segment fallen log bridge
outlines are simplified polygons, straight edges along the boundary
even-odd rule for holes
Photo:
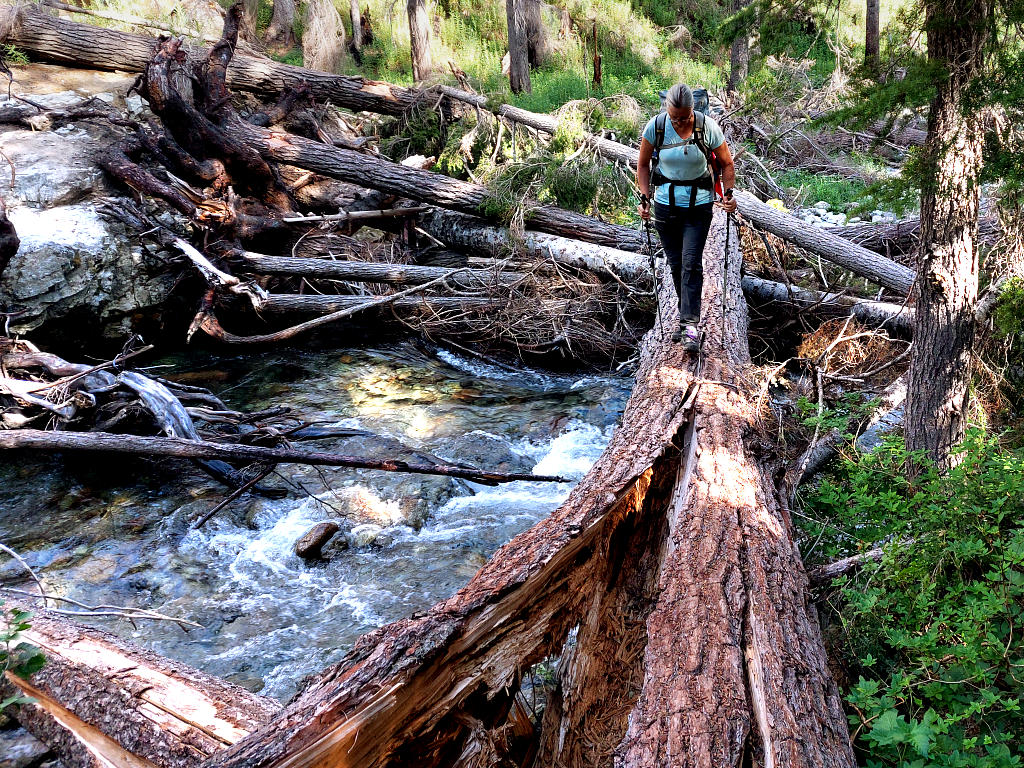
[[[723,317],[719,285],[740,296],[740,260],[735,237],[728,262],[723,257],[725,217],[718,213],[705,252],[706,359],[697,360],[654,328],[643,340],[635,388],[607,450],[556,512],[500,549],[465,588],[424,614],[383,627],[362,638],[343,661],[314,678],[296,699],[267,723],[203,762],[204,768],[301,768],[307,766],[479,766],[505,764],[547,766],[610,765],[632,768],[667,765],[855,766],[837,686],[830,675],[805,575],[771,469],[760,460],[755,387],[749,378],[746,303],[732,300]],[[558,657],[557,685],[534,734],[516,727],[515,693],[531,664]],[[127,735],[82,702],[65,699],[79,729],[96,729],[135,755]],[[661,326],[670,328],[679,321],[670,282],[662,278]]]

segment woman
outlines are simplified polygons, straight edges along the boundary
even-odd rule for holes
[[[734,163],[721,128],[712,118],[702,115],[695,116],[693,94],[686,84],[676,84],[666,95],[667,118],[661,118],[664,132],[658,154],[657,177],[652,179],[652,158],[659,139],[659,117],[653,118],[644,129],[639,155],[637,182],[641,195],[640,216],[650,220],[653,197],[654,223],[662,243],[678,294],[681,326],[673,335],[673,341],[682,341],[687,350],[696,350],[699,344],[700,302],[703,278],[702,257],[711,222],[715,194],[713,176],[705,154],[696,142],[695,127],[702,137],[705,147],[713,151],[721,171],[725,199],[717,204],[730,214],[738,207],[732,193],[735,182]]]

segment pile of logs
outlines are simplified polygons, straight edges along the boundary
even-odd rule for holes
[[[619,427],[601,458],[556,512],[499,550],[466,587],[424,614],[379,629],[363,638],[342,662],[319,675],[281,712],[270,707],[220,730],[221,714],[238,692],[208,687],[217,703],[191,716],[178,709],[141,732],[123,726],[111,709],[158,706],[121,676],[121,666],[78,652],[79,642],[114,643],[87,637],[62,646],[46,624],[36,639],[57,661],[22,687],[38,699],[17,715],[73,764],[129,765],[273,768],[334,765],[385,766],[581,765],[854,766],[847,723],[829,666],[789,516],[789,498],[809,463],[787,468],[766,451],[748,341],[747,295],[793,307],[827,307],[906,334],[913,270],[889,257],[770,208],[749,193],[738,193],[742,224],[772,233],[879,286],[872,300],[741,275],[742,255],[725,215],[717,211],[704,256],[705,342],[701,356],[687,354],[662,331],[678,324],[675,292],[665,274],[652,281],[642,232],[531,201],[518,234],[484,219],[490,192],[483,186],[392,162],[330,127],[305,101],[311,96],[351,108],[397,115],[434,97],[482,109],[479,98],[448,89],[428,92],[327,75],[234,54],[241,5],[226,16],[224,35],[209,51],[59,20],[32,6],[5,6],[7,41],[52,60],[139,71],[139,86],[161,126],[128,125],[124,141],[103,159],[104,167],[127,186],[165,202],[204,232],[203,250],[169,231],[155,233],[178,248],[209,286],[192,327],[228,343],[278,342],[360,310],[384,306],[434,314],[456,310],[464,323],[506,312],[505,326],[520,334],[514,295],[539,298],[536,286],[572,277],[581,285],[543,294],[555,307],[541,349],[578,343],[602,317],[612,348],[636,332],[627,312],[600,307],[614,298],[657,294],[657,321],[640,343],[636,384]],[[247,489],[280,460],[369,467],[366,459],[310,453],[244,440],[251,416],[231,416],[238,439],[218,442],[193,437],[188,391],[130,372],[47,366],[35,350],[9,346],[4,352],[4,396],[16,402],[20,429],[0,430],[0,447],[55,445],[73,449],[73,433],[26,429],[34,419],[79,419],[84,409],[107,408],[111,419],[135,396],[167,437],[138,436],[135,444],[154,454],[247,461],[254,465],[238,490]],[[400,250],[416,253],[413,230],[448,249],[473,254],[456,268],[409,263],[367,263],[336,233],[321,253],[296,250],[321,224],[358,226],[354,212],[302,215],[295,170],[379,192],[375,224],[406,233]],[[526,669],[551,657],[559,659],[557,687],[539,723],[525,723],[516,694]],[[261,314],[314,313],[316,318],[269,333],[234,335],[218,319],[239,302]],[[244,117],[233,105],[228,86],[285,94],[274,107]],[[550,477],[504,476],[473,469],[377,462],[376,469],[447,472],[482,482]],[[636,149],[594,136],[592,150],[613,161],[636,165]],[[164,732],[180,733],[184,719],[216,742],[188,751]],[[543,132],[554,131],[554,119],[503,106],[498,114]],[[315,290],[337,282],[373,284],[380,294]],[[105,690],[110,707],[92,706],[91,690]],[[118,440],[86,432],[108,451]],[[39,386],[63,393],[40,404]],[[61,382],[26,376],[35,367]],[[171,426],[163,422],[169,410],[182,417]],[[288,296],[266,286],[293,286]]]

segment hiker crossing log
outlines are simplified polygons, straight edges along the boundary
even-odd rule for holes
[[[561,654],[559,689],[545,716],[538,765],[588,765],[615,755],[618,765],[740,765],[746,751],[754,749],[758,763],[792,766],[854,766],[845,717],[828,669],[802,566],[769,472],[757,463],[753,385],[745,376],[748,366],[745,302],[730,299],[724,318],[714,284],[721,279],[724,217],[717,215],[705,259],[706,362],[698,379],[693,373],[694,359],[655,328],[643,340],[636,385],[610,445],[557,511],[500,549],[465,588],[420,616],[388,625],[364,637],[341,663],[323,672],[267,727],[210,760],[209,768],[297,768],[332,764],[371,767],[416,762],[420,767],[459,764],[459,756],[486,741],[502,757],[503,732],[523,670],[548,656]],[[679,321],[670,281],[661,280],[663,323],[668,328]],[[732,254],[728,285],[731,296],[740,296],[739,253]],[[575,644],[565,645],[570,629],[578,625]]]
[[[181,663],[167,659],[103,631],[79,625],[46,611],[35,611],[26,639],[43,651],[47,662],[27,682],[10,674],[0,684],[4,696],[13,690],[36,701],[18,706],[13,715],[27,729],[56,752],[65,768],[199,768],[208,758],[265,725],[281,708],[279,704]]]

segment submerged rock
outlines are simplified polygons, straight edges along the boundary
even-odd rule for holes
[[[294,547],[295,554],[304,559],[319,559],[322,554],[322,547],[341,529],[337,523],[329,521],[319,523],[312,528],[297,541]]]

